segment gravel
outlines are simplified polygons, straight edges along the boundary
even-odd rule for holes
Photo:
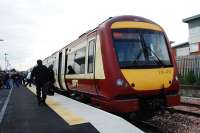
[[[150,120],[156,127],[160,127],[160,128],[163,132],[170,133],[200,133],[200,119],[199,117],[191,116],[179,113],[175,113],[171,114],[170,113],[166,111],[165,114],[160,114],[153,117],[152,120]]]

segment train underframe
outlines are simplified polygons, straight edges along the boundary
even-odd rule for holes
[[[124,98],[112,99],[106,99],[104,98],[91,95],[88,95],[88,94],[75,91],[71,91],[69,95],[67,95],[77,100],[81,101],[85,103],[88,103],[93,106],[100,108],[109,112],[116,113],[124,113],[143,112],[153,112],[164,109],[168,107],[170,107],[175,106],[180,104],[180,96],[177,94],[159,95],[151,95],[131,98],[122,99]]]
[[[96,98],[92,98],[92,102],[95,104],[93,105],[97,104],[103,109],[110,112],[119,112],[124,113],[137,112],[141,112],[145,110],[150,111],[154,111],[159,110],[164,108],[178,105],[180,102],[180,96],[178,95],[168,95],[162,96],[156,95],[154,96],[140,97],[131,99],[119,100],[120,99],[115,100],[111,100],[105,101],[107,100],[101,100]]]

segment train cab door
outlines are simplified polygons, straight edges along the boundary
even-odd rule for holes
[[[64,79],[65,73],[64,75],[65,71],[65,52],[66,52],[64,48],[63,50],[59,52],[58,63],[58,83],[61,89],[65,89],[66,91],[65,81],[65,77]]]
[[[87,48],[88,46],[87,55],[87,63],[86,72],[88,76],[89,80],[87,81],[89,82],[87,87],[88,91],[89,92],[96,95],[97,94],[96,90],[95,77],[95,54],[96,48],[95,50],[96,42],[96,34],[92,34],[88,36],[87,41],[87,45],[88,43]]]

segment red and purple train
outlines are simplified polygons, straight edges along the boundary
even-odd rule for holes
[[[110,18],[102,23],[96,28],[85,33],[76,40],[66,46],[45,59],[44,64],[48,66],[53,64],[54,68],[56,81],[56,86],[65,90],[69,93],[75,93],[88,98],[92,104],[100,107],[105,110],[112,112],[126,113],[139,111],[146,107],[158,107],[163,106],[165,107],[178,105],[180,101],[180,96],[178,95],[179,85],[177,74],[176,62],[171,53],[169,41],[163,29],[157,24],[145,18],[134,16],[119,16]]]

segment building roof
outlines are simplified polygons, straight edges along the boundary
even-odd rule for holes
[[[173,48],[178,48],[185,47],[189,47],[189,43],[187,42],[183,42],[185,43],[178,44],[174,46],[171,47]]]
[[[183,19],[183,22],[188,23],[190,21],[192,21],[196,19],[200,19],[200,14],[187,18]]]

